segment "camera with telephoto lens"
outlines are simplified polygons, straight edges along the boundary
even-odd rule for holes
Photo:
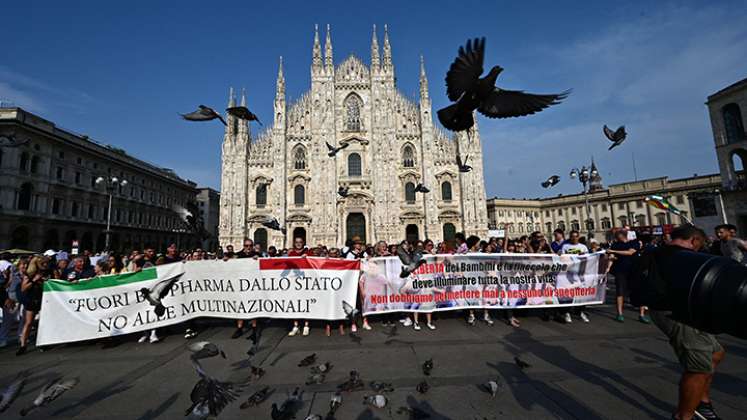
[[[747,267],[730,258],[683,250],[658,258],[656,262],[658,274],[666,285],[667,296],[663,297],[672,311],[672,318],[703,331],[714,334],[726,333],[747,340]]]

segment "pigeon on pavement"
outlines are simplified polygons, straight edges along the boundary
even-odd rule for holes
[[[193,354],[189,356],[194,360],[197,360],[201,359],[214,357],[219,355],[226,360],[226,355],[218,346],[213,343],[206,341],[201,341],[188,345],[187,347]]]
[[[245,402],[241,404],[240,408],[243,409],[259,405],[267,399],[274,391],[270,391],[270,387],[264,387],[250,396]]]
[[[422,370],[425,376],[430,376],[432,370],[434,366],[433,360],[432,358],[425,361],[422,366]]]
[[[491,396],[495,397],[500,387],[497,381],[495,381],[491,380],[484,384],[483,383],[483,388],[488,392],[492,395]]]
[[[515,364],[521,369],[523,370],[531,367],[532,366],[528,363],[522,360],[517,356],[515,357],[514,358]]]
[[[32,405],[22,409],[20,412],[20,416],[25,416],[35,409],[45,406],[49,404],[67,391],[75,387],[79,382],[79,378],[74,378],[72,379],[64,380],[60,379],[54,380],[50,382],[44,387],[33,401]]]
[[[364,396],[364,404],[377,408],[384,408],[387,403],[387,399],[384,395],[376,394],[377,395]]]
[[[299,362],[298,367],[304,367],[312,365],[316,360],[316,352],[312,354],[307,356]]]
[[[180,114],[183,119],[190,121],[210,121],[215,119],[219,119],[223,124],[227,126],[226,121],[213,109],[204,105],[199,105],[197,110],[193,112],[186,114]]]
[[[614,132],[605,125],[603,127],[603,132],[608,139],[613,143],[607,150],[611,150],[616,147],[622,144],[625,140],[627,136],[626,130],[624,125],[619,127]]]
[[[421,382],[416,386],[416,390],[420,393],[423,394],[427,393],[430,388],[429,384],[425,380]]]
[[[473,112],[475,110],[490,118],[504,118],[524,116],[536,113],[549,106],[557,104],[568,96],[569,91],[558,94],[539,95],[526,93],[522,91],[505,90],[495,86],[496,79],[503,70],[501,66],[495,66],[482,78],[485,47],[485,38],[477,38],[473,40],[468,40],[466,46],[459,48],[458,56],[453,63],[446,75],[447,95],[449,99],[455,103],[438,111],[438,117],[443,126],[452,131],[461,131],[469,129],[474,125]]]

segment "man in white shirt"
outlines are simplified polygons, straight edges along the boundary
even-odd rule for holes
[[[569,240],[562,244],[560,253],[564,254],[581,255],[588,254],[588,248],[583,244],[579,242],[580,238],[580,233],[574,229],[569,235]],[[589,321],[588,315],[584,312],[585,306],[578,306],[578,314],[583,322],[588,323]],[[565,323],[571,323],[572,321],[571,314],[569,310],[563,316]]]

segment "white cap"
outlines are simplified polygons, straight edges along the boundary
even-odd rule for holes
[[[53,256],[57,254],[57,252],[51,249],[47,249],[43,254],[43,255],[48,257]]]

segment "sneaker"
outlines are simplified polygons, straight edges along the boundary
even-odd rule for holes
[[[19,347],[16,353],[16,356],[20,356],[26,353],[27,349],[27,347],[26,346],[22,346],[20,347]]]
[[[624,316],[622,314],[618,314],[615,319],[615,321],[620,322],[620,323],[624,322]]]
[[[567,324],[573,323],[572,322],[571,314],[568,312],[566,312],[563,317],[564,322]]]
[[[483,321],[487,323],[487,325],[492,326],[494,322],[493,321],[489,315],[490,314],[485,313],[483,317]]]
[[[646,315],[640,315],[638,319],[639,319],[640,322],[645,324],[649,324],[651,323],[651,319]]]
[[[138,342],[139,343],[143,343],[148,340],[148,336],[147,334],[142,336],[138,339],[137,343]]]
[[[588,316],[585,312],[581,312],[580,315],[581,320],[585,323],[589,323],[590,321]]]
[[[507,324],[515,328],[519,328],[520,327],[520,323],[519,320],[514,317],[512,317],[508,320]]]
[[[152,344],[156,343],[160,341],[159,337],[155,334],[155,331],[151,333],[149,339],[149,343]]]
[[[193,330],[189,328],[185,331],[184,339],[190,339],[196,337],[197,335],[197,333]]]
[[[351,332],[353,333],[357,333],[358,329],[356,324],[354,322],[351,326]],[[367,324],[364,324],[363,328],[366,329]],[[367,328],[370,329],[370,327]],[[344,329],[343,330],[344,332]]]
[[[302,334],[304,336],[308,336],[310,331],[310,329],[308,325],[307,325],[303,327]]]
[[[236,329],[232,335],[231,336],[232,339],[236,339],[240,337],[243,333],[243,329],[241,328],[236,328]]]
[[[427,323],[427,327],[431,330],[435,330],[436,328],[436,326],[435,325],[431,323]]]
[[[414,330],[419,331],[421,330],[421,328],[419,324],[420,323],[414,323],[413,326]]]
[[[412,320],[408,317],[403,320],[399,321],[402,322],[403,326],[408,327],[413,325],[413,324]]]
[[[697,418],[704,419],[721,419],[715,412],[711,403],[700,402],[696,409],[694,413]]]
[[[368,323],[364,323],[362,327],[363,329],[368,331],[372,330],[372,328]]]
[[[298,334],[300,330],[299,330],[298,326],[294,326],[290,332],[289,331],[288,336],[292,337],[297,335]]]
[[[470,325],[474,325],[475,322],[475,318],[474,314],[469,314],[467,321],[468,324]]]

